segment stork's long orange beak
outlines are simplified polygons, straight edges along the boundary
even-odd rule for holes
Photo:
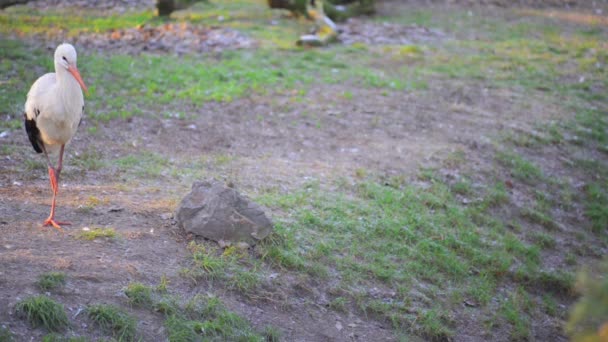
[[[82,79],[78,70],[76,66],[69,65],[68,67],[68,71],[70,72],[80,85],[84,92],[88,94],[88,90]]]

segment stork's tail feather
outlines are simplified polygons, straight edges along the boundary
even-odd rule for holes
[[[28,119],[26,113],[24,113],[24,118],[25,128],[29,139],[34,149],[38,153],[43,153],[42,145],[43,143],[41,139],[40,132],[36,124],[35,119]]]

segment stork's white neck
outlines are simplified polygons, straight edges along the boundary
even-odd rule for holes
[[[56,93],[64,106],[65,113],[81,113],[83,102],[83,95],[79,84],[71,73],[66,68],[61,65],[55,64],[56,78]]]

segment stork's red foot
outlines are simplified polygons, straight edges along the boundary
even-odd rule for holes
[[[63,232],[61,225],[72,225],[70,224],[72,223],[68,222],[55,221],[54,218],[50,217],[44,221],[43,226],[52,226],[62,232]]]

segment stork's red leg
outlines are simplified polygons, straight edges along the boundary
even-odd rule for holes
[[[63,158],[64,150],[65,145],[61,145],[58,164],[56,171],[56,175],[57,183],[59,182],[59,179],[62,168],[62,162]]]
[[[62,160],[64,149],[64,145],[62,145],[60,150],[59,161],[57,171],[52,167],[49,160],[48,169],[51,187],[53,192],[53,196],[52,200],[51,211],[49,217],[44,221],[43,226],[47,226],[51,225],[62,232],[61,225],[70,225],[71,223],[67,222],[63,222],[55,221],[54,217],[55,215],[56,199],[58,192],[59,175],[61,170],[62,164]],[[47,156],[47,162],[48,160],[48,154]],[[45,151],[46,155],[46,149]]]

